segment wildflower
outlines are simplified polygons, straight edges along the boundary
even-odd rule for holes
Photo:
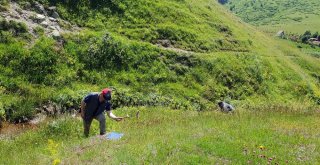
[[[61,160],[59,159],[54,159],[53,163],[51,164],[53,165],[57,165],[61,163]]]
[[[259,146],[260,150],[264,150],[265,148],[265,147],[261,145]]]

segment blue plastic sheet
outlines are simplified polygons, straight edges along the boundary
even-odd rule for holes
[[[121,138],[124,134],[122,133],[114,132],[110,132],[112,133],[108,133],[106,136],[106,139],[109,140],[117,140]]]

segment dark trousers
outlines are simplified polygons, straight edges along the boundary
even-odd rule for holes
[[[94,119],[98,120],[99,122],[100,131],[100,135],[104,135],[106,132],[106,121],[105,114],[103,113],[100,114],[94,117],[89,119],[90,120],[84,120],[83,118],[84,130],[84,134],[87,138],[89,135],[90,127],[93,120]]]

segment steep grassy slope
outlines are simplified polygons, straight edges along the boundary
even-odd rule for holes
[[[55,104],[64,111],[77,107],[80,100],[87,92],[109,86],[117,88],[114,99],[114,107],[146,105],[157,106],[168,106],[175,109],[208,110],[214,107],[217,100],[228,100],[241,104],[252,101],[257,102],[288,104],[299,101],[307,102],[311,105],[320,103],[319,76],[320,68],[318,64],[320,59],[313,56],[309,56],[284,41],[273,40],[233,16],[215,1],[207,0],[194,1],[180,0],[151,1],[147,0],[137,1],[110,1],[106,0],[94,1],[77,1],[41,0],[46,6],[57,5],[60,16],[84,28],[82,32],[75,34],[65,34],[63,41],[58,42],[45,36],[40,37],[35,40],[27,37],[25,33],[12,33],[12,28],[1,29],[0,59],[1,111],[9,121],[23,121],[33,117],[35,112],[33,107],[40,107],[45,104]],[[27,5],[27,1],[18,1],[21,6]]]
[[[310,30],[314,32],[319,31],[320,23],[318,20],[320,19],[320,6],[319,1],[315,0],[310,0],[306,1],[302,0],[258,0],[254,1],[248,0],[230,0],[225,4],[230,10],[240,17],[245,21],[258,26],[265,31],[274,33],[280,30],[283,30],[294,33],[303,33],[307,30]]]

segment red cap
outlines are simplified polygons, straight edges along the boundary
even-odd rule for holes
[[[106,88],[102,90],[101,93],[103,96],[108,93],[110,92],[111,94],[112,90],[108,88]]]

